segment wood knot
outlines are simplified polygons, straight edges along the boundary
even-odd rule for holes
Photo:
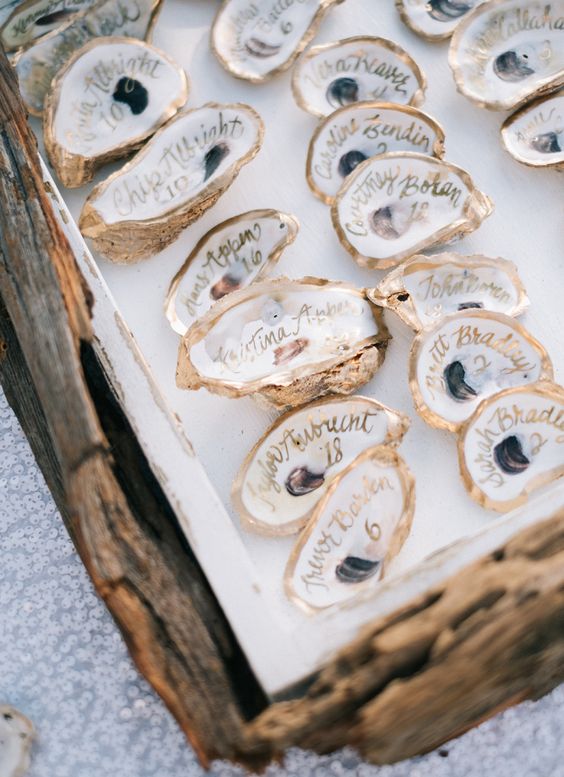
[[[0,339],[0,362],[5,361],[3,360],[7,357],[8,349],[8,344],[6,340]]]

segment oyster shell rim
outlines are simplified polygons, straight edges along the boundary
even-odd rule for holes
[[[202,193],[206,191],[206,197],[217,192],[223,193],[237,177],[242,168],[254,159],[262,147],[265,129],[264,121],[255,109],[244,103],[225,103],[209,102],[200,106],[179,111],[155,132],[147,143],[125,164],[94,187],[89,193],[83,205],[78,222],[79,229],[84,236],[94,240],[101,236],[109,228],[114,228],[118,223],[122,229],[140,226],[156,226],[183,211],[193,209],[195,203],[200,202]],[[150,145],[175,122],[194,112],[204,109],[238,109],[250,114],[257,123],[257,137],[250,150],[244,155],[240,157],[220,176],[214,179],[195,196],[190,199],[148,219],[124,219],[107,225],[92,204],[94,198],[105,192],[106,188],[117,178],[127,172],[151,150]],[[88,218],[90,222],[87,226],[88,231],[84,231],[84,221]],[[227,187],[223,187],[229,173]]]
[[[468,419],[459,422],[449,421],[430,409],[424,400],[420,390],[417,375],[418,357],[427,337],[452,321],[464,317],[484,319],[492,319],[513,329],[538,353],[541,372],[536,382],[553,381],[553,366],[551,358],[541,342],[534,337],[523,325],[514,318],[501,313],[482,309],[468,309],[453,313],[443,318],[434,326],[424,328],[417,333],[410,348],[408,367],[408,383],[416,412],[430,427],[451,432],[458,434]],[[501,390],[481,400],[482,402],[508,389]],[[523,384],[529,387],[534,383]]]
[[[396,267],[424,250],[450,242],[474,231],[493,213],[495,206],[489,196],[477,188],[470,173],[464,169],[448,161],[416,152],[397,151],[373,156],[358,165],[352,173],[343,181],[331,209],[331,221],[340,243],[360,267],[371,270],[384,270]],[[357,251],[346,238],[339,219],[339,205],[358,175],[371,164],[382,159],[400,159],[398,158],[417,159],[432,165],[441,165],[456,173],[467,188],[468,194],[462,212],[462,216],[439,230],[433,233],[433,239],[427,238],[411,248],[384,259],[369,257]]]
[[[90,13],[98,10],[109,0],[98,0],[89,7],[72,15],[69,20],[58,27],[17,50],[16,54],[12,59],[12,64],[17,75],[16,67],[21,57],[25,54],[32,48],[37,45],[43,44],[60,33],[64,32],[72,25],[81,20]],[[144,38],[132,38],[135,40],[143,41],[147,43],[151,43],[153,31],[163,6],[163,0],[152,0],[151,9],[149,14],[146,32]],[[42,116],[44,108],[39,111],[25,100],[20,86],[21,98],[29,114],[38,118]],[[55,72],[54,79],[65,66],[68,60]],[[99,36],[93,36],[93,41]],[[44,103],[48,93],[47,92],[44,99]]]
[[[527,481],[525,488],[521,490],[518,496],[508,500],[493,500],[485,494],[471,475],[466,463],[466,459],[464,451],[466,439],[472,424],[487,411],[493,402],[508,396],[513,396],[523,393],[532,393],[564,403],[564,387],[551,380],[540,380],[533,383],[504,389],[481,401],[474,412],[464,423],[459,430],[457,440],[457,448],[460,477],[469,496],[483,508],[501,513],[505,513],[526,503],[533,492],[547,484],[564,476],[564,464],[546,471]],[[555,471],[560,473],[555,475]]]
[[[300,222],[296,216],[274,209],[265,208],[251,210],[231,217],[217,224],[205,233],[198,241],[170,282],[165,298],[164,305],[165,315],[172,329],[182,337],[187,333],[189,327],[180,332],[175,326],[180,320],[174,307],[179,286],[182,279],[189,268],[208,241],[219,232],[243,220],[276,217],[289,226],[287,234],[268,255],[263,265],[251,283],[261,280],[267,269],[274,266],[288,246],[294,242],[300,229]]]
[[[311,170],[315,143],[323,130],[327,127],[329,123],[349,111],[351,112],[355,109],[372,107],[376,110],[394,110],[400,113],[404,113],[415,118],[419,118],[430,127],[436,135],[431,156],[442,160],[445,152],[445,133],[443,128],[436,119],[416,106],[370,100],[372,101],[361,101],[344,106],[322,118],[313,133],[309,142],[306,160],[306,180],[310,189],[317,198],[325,204],[331,206],[335,202],[337,195],[331,197],[320,190],[314,182]]]
[[[22,49],[27,47],[31,44],[37,43],[54,30],[50,30],[33,38],[29,39],[18,45],[7,45],[4,39],[4,31],[11,22],[16,17],[23,11],[33,7],[39,0],[24,0],[20,4],[14,7],[5,21],[0,27],[0,44],[3,45],[6,52],[18,52]],[[67,21],[70,21],[71,17],[74,18],[77,14],[89,9],[96,5],[96,0],[92,4],[85,9],[78,10],[71,12]],[[59,10],[63,11],[66,10],[64,7]],[[38,23],[34,21],[34,26]]]
[[[256,282],[217,301],[204,316],[194,323],[180,341],[176,372],[177,378],[181,362],[186,364],[185,371],[193,381],[191,386],[180,386],[192,390],[204,387],[209,391],[228,397],[244,397],[270,387],[287,387],[302,378],[320,374],[328,370],[341,365],[357,357],[367,348],[387,344],[391,337],[385,322],[383,310],[367,298],[365,289],[357,287],[346,282],[308,276],[297,279],[281,276]],[[212,378],[202,377],[190,358],[189,349],[205,337],[217,319],[230,309],[240,303],[247,302],[247,297],[263,293],[263,287],[280,286],[289,285],[293,287],[310,286],[322,288],[328,286],[336,288],[365,300],[369,305],[378,329],[377,333],[357,343],[353,353],[348,353],[342,357],[334,357],[315,364],[315,369],[309,371],[305,365],[280,373],[274,381],[271,375],[245,383]],[[198,340],[199,330],[204,330]],[[307,403],[303,402],[300,407]]]
[[[325,16],[333,6],[341,4],[345,0],[319,0],[319,6],[308,28],[292,52],[289,58],[280,65],[262,76],[246,76],[234,70],[220,52],[215,42],[215,31],[217,22],[231,0],[223,0],[215,14],[209,33],[209,43],[212,52],[224,70],[234,77],[250,83],[264,83],[291,68],[314,38]]]
[[[124,36],[103,36],[94,38],[75,51],[66,64],[58,71],[51,84],[51,88],[46,97],[42,114],[44,143],[47,156],[61,182],[68,188],[77,188],[91,181],[99,168],[128,154],[137,150],[172,118],[176,115],[189,98],[191,87],[191,81],[185,70],[164,51],[143,40]],[[60,106],[60,95],[65,77],[80,58],[99,45],[106,45],[110,43],[136,45],[150,50],[170,65],[179,74],[182,87],[181,93],[177,99],[169,103],[167,110],[161,114],[159,122],[155,127],[120,144],[102,154],[87,157],[67,150],[54,139],[54,123],[57,111]],[[71,169],[62,174],[66,164]],[[82,170],[83,175],[79,177],[78,170]]]
[[[427,78],[415,59],[400,45],[389,39],[377,36],[359,35],[340,39],[312,46],[304,53],[292,72],[291,87],[292,94],[297,105],[306,112],[321,119],[328,117],[333,111],[325,113],[314,110],[302,95],[298,86],[298,82],[301,70],[310,60],[319,53],[328,50],[350,43],[361,42],[375,43],[392,52],[403,62],[408,65],[418,84],[417,88],[407,105],[418,109],[425,101],[427,85]]]
[[[516,101],[500,100],[485,100],[470,92],[465,86],[462,68],[457,59],[459,39],[477,16],[496,9],[509,1],[507,0],[489,0],[477,6],[462,19],[455,29],[451,38],[448,54],[448,63],[454,78],[457,91],[479,107],[493,111],[510,111],[518,109],[534,99],[557,90],[564,85],[564,70],[558,74],[553,75],[549,81],[545,80],[534,89]]]
[[[409,29],[423,39],[433,43],[445,41],[451,38],[454,33],[455,28],[450,31],[434,34],[425,31],[415,23],[409,15],[405,7],[405,0],[395,0],[395,5],[398,12],[403,23]],[[475,9],[471,9],[467,14],[461,17],[456,26],[470,13]]]
[[[503,314],[513,318],[519,316],[529,307],[530,301],[523,283],[519,275],[517,265],[510,260],[499,257],[491,257],[480,254],[461,254],[447,251],[429,255],[417,254],[398,265],[387,273],[373,289],[369,289],[367,293],[376,304],[391,311],[416,333],[435,324],[422,324],[415,310],[409,309],[405,306],[393,306],[386,303],[390,297],[403,291],[393,291],[387,295],[376,293],[385,287],[386,283],[392,283],[404,275],[406,268],[419,264],[431,266],[435,264],[439,266],[450,264],[462,267],[500,267],[512,282],[517,293],[518,300],[511,313],[505,312]],[[436,324],[443,320],[449,313],[436,320]],[[410,294],[403,285],[404,292]]]
[[[353,469],[368,459],[375,458],[386,464],[397,467],[403,487],[404,509],[393,533],[388,551],[381,565],[378,582],[384,578],[388,564],[401,550],[411,531],[416,505],[416,480],[408,465],[395,449],[387,445],[379,445],[368,448],[360,454],[332,480],[326,491],[316,504],[305,527],[296,540],[285,567],[283,581],[285,594],[292,603],[309,615],[332,609],[347,607],[366,596],[366,587],[360,589],[347,599],[320,607],[312,605],[301,598],[295,591],[292,585],[292,578],[303,547],[312,534],[327,504],[340,484]]]
[[[508,116],[501,125],[500,132],[503,147],[512,158],[521,164],[537,169],[549,169],[559,171],[564,169],[564,158],[559,161],[551,163],[548,161],[543,164],[541,160],[538,163],[514,153],[510,148],[506,141],[509,129],[514,122],[531,110],[535,110],[538,106],[555,98],[562,97],[564,102],[564,82],[562,86],[546,94],[543,94],[527,102]]]
[[[398,447],[409,430],[412,420],[403,412],[393,409],[376,399],[358,394],[331,394],[293,408],[283,413],[272,422],[247,454],[239,468],[231,488],[231,501],[239,517],[241,526],[245,531],[262,536],[276,537],[291,536],[299,532],[308,522],[319,501],[301,517],[287,523],[276,525],[262,521],[254,516],[244,505],[242,494],[248,471],[260,447],[275,431],[291,417],[301,412],[327,404],[361,401],[370,405],[385,413],[388,419],[388,429],[385,440],[377,446],[368,446],[368,448],[383,447],[394,449]],[[334,477],[339,476],[343,470]]]

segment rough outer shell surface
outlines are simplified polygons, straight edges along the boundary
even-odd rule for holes
[[[292,90],[297,103],[304,110],[318,117],[327,116],[338,108],[360,101],[382,101],[419,107],[424,101],[426,80],[420,68],[407,52],[390,40],[375,37],[359,36],[311,47],[300,60],[293,71]]]
[[[413,107],[377,102],[362,102],[340,108],[322,121],[315,131],[310,143],[306,165],[306,178],[311,189],[317,197],[327,204],[332,205],[344,180],[360,163],[373,156],[388,152],[403,151],[413,151],[442,158],[444,151],[444,131],[433,118]]]
[[[509,511],[526,502],[531,492],[564,475],[564,388],[547,381],[535,384],[508,389],[482,402],[461,431],[458,446],[460,469],[464,483],[471,496],[484,507],[501,512]]]
[[[332,222],[340,241],[360,266],[372,269],[386,269],[396,265],[421,251],[459,238],[477,229],[485,218],[493,212],[493,205],[487,196],[477,189],[468,173],[455,165],[421,154],[406,152],[394,152],[373,157],[360,164],[343,182],[331,210]]]
[[[363,452],[343,471],[333,481],[313,512],[291,555],[285,574],[286,592],[293,602],[308,612],[315,611],[346,602],[360,596],[367,597],[376,589],[389,563],[401,549],[411,529],[415,503],[414,480],[402,459],[395,451],[385,446],[379,446]]]
[[[266,275],[276,263],[286,247],[294,241],[299,229],[299,223],[295,217],[272,209],[266,209],[247,212],[231,218],[217,225],[202,237],[172,281],[165,302],[165,313],[173,329],[181,335],[185,334],[191,325],[208,311],[216,301]]]
[[[383,405],[375,400],[359,396],[344,397],[336,396],[319,400],[279,417],[250,451],[232,488],[233,501],[245,529],[269,535],[284,535],[296,533],[304,526],[318,502],[336,476],[367,448],[382,444],[397,446],[409,427],[409,419],[404,415]]]
[[[173,241],[183,229],[196,220],[218,200],[236,178],[242,167],[253,159],[259,151],[263,136],[263,122],[255,110],[244,104],[227,105],[208,103],[202,107],[179,113],[155,134],[130,162],[93,189],[86,201],[79,220],[79,226],[84,236],[90,238],[98,251],[113,261],[123,263],[135,261],[157,253]]]
[[[369,380],[382,363],[390,335],[383,319],[382,309],[369,302],[364,291],[344,283],[312,278],[297,280],[279,279],[258,282],[221,300],[187,332],[180,345],[176,380],[179,388],[194,389],[205,387],[212,392],[234,397],[258,394],[267,405],[282,409],[299,406],[331,393],[349,394]]]
[[[96,169],[137,149],[187,101],[188,83],[184,71],[162,52],[148,44],[125,38],[97,38],[79,50],[56,78],[45,104],[44,119],[44,135],[47,154],[63,184],[68,187],[78,187],[92,179]],[[70,105],[76,106],[69,112]]]
[[[564,89],[546,97],[542,97],[526,105],[506,120],[503,125],[501,132],[503,143],[508,152],[518,161],[528,166],[564,170]]]
[[[73,16],[64,24],[22,50],[17,56],[14,61],[22,97],[27,108],[31,114],[38,116],[42,114],[46,96],[50,90],[53,79],[59,71],[71,58],[77,50],[94,38],[102,36],[119,36],[150,40],[150,35],[158,14],[162,0],[99,0],[94,5]]]
[[[5,777],[23,777],[30,765],[30,752],[34,735],[34,727],[30,720],[12,707],[5,705],[0,705],[0,776]]]
[[[515,265],[511,262],[500,258],[491,258],[480,255],[467,256],[454,253],[444,253],[431,256],[417,255],[390,272],[373,291],[367,293],[375,303],[394,311],[403,321],[416,331],[434,325],[446,316],[467,309],[483,309],[518,317],[528,306],[529,301]]]
[[[509,110],[517,107],[532,98],[549,92],[564,84],[564,0],[492,0],[479,6],[460,23],[452,38],[449,53],[449,62],[459,91],[480,106],[494,110]]]
[[[272,0],[224,0],[218,11],[211,31],[211,46],[222,66],[235,77],[258,83],[262,82],[289,68],[311,40],[326,13],[335,5],[344,0],[301,0],[297,3],[289,2],[273,4]]]
[[[476,409],[482,400],[507,388],[534,383],[540,380],[552,379],[552,364],[543,346],[523,327],[510,317],[482,310],[466,310],[443,319],[436,327],[424,330],[416,336],[411,350],[409,375],[410,385],[416,410],[432,426],[456,432]]]

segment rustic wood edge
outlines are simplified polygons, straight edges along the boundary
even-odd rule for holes
[[[122,631],[135,662],[172,711],[204,764],[214,757],[228,758],[258,769],[296,745],[326,753],[349,744],[374,763],[391,762],[430,750],[513,703],[542,695],[564,678],[564,510],[516,536],[509,543],[395,613],[371,625],[320,672],[302,697],[268,706],[198,565],[156,483],[109,388],[93,348],[88,296],[66,239],[58,227],[42,185],[35,144],[24,115],[11,69],[0,53],[0,379],[16,411],[86,567]]]

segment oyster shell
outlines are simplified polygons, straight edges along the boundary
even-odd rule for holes
[[[393,310],[407,324],[417,331],[435,324],[446,316],[465,309],[479,308],[514,316],[521,314],[528,307],[529,301],[515,266],[512,262],[498,258],[494,259],[479,255],[465,256],[454,253],[445,253],[431,256],[417,255],[390,272],[373,291],[367,293],[375,303]]]
[[[535,384],[508,389],[482,402],[461,431],[458,444],[459,465],[464,483],[471,496],[484,507],[502,512],[508,511],[526,502],[532,491],[564,475],[564,388],[546,381]]]
[[[449,50],[449,62],[459,91],[480,106],[494,110],[507,110],[519,106],[532,97],[544,94],[564,84],[564,0],[553,0],[549,4],[543,0],[491,0],[477,8],[465,18],[455,30]]]
[[[314,36],[322,19],[331,7],[344,0],[301,0],[297,3],[292,2],[274,3],[270,0],[223,0],[213,23],[211,34],[211,47],[223,67],[234,76],[256,83],[265,81],[290,67]]]
[[[34,727],[30,720],[12,707],[5,705],[0,705],[0,776],[5,777],[22,777],[28,769],[30,764],[30,752],[34,735]]]
[[[369,592],[376,588],[390,560],[399,552],[410,531],[415,505],[415,489],[413,477],[396,451],[385,446],[379,446],[364,451],[334,479],[314,510],[292,553],[285,572],[285,586],[287,594],[296,604],[308,611],[323,609]]]
[[[349,394],[369,380],[383,361],[389,337],[381,309],[367,300],[365,292],[348,284],[313,278],[299,280],[279,279],[257,282],[220,300],[207,314],[190,328],[180,344],[176,381],[180,388],[197,389],[203,386],[215,393],[236,397],[259,393],[265,403],[278,408],[294,407],[331,393]]]
[[[236,178],[241,168],[256,156],[262,143],[263,122],[255,110],[244,104],[227,105],[208,103],[202,107],[181,112],[160,129],[126,165],[93,189],[86,201],[79,220],[79,226],[84,236],[90,238],[98,251],[113,261],[123,263],[135,261],[157,253],[174,240],[182,230],[198,218],[215,203]]]
[[[395,0],[397,8],[404,23],[416,33],[427,40],[443,40],[449,38],[462,19],[486,0]]]
[[[542,97],[526,105],[506,120],[502,126],[501,135],[505,147],[516,160],[531,167],[553,167],[557,169],[564,169],[564,89],[547,97]]]
[[[42,113],[46,96],[51,88],[52,80],[58,72],[71,58],[77,50],[94,38],[102,36],[121,36],[142,39],[149,38],[159,10],[162,0],[98,0],[95,4],[73,16],[64,24],[22,50],[13,60],[18,77],[21,94],[28,111],[32,114],[38,116]]]
[[[344,179],[362,162],[373,156],[392,151],[416,151],[441,158],[444,152],[444,131],[433,118],[413,107],[376,102],[361,102],[337,110],[321,122],[315,131],[309,146],[306,168],[307,181],[314,194],[327,204],[332,204]]]
[[[70,16],[93,5],[96,0],[26,0],[17,4],[3,24],[0,30],[0,40],[6,51],[16,50],[36,39],[56,29],[70,19]]]
[[[552,378],[552,364],[543,346],[513,319],[502,314],[483,310],[464,310],[443,319],[436,327],[424,330],[415,337],[410,356],[409,380],[415,406],[418,412],[431,426],[456,431],[472,414],[482,400],[504,389]]]
[[[295,240],[300,225],[295,217],[275,210],[255,210],[235,216],[217,225],[202,237],[172,280],[165,303],[166,315],[173,329],[183,336],[193,322],[205,314],[218,299],[257,280],[275,264],[286,247]]]
[[[295,100],[302,109],[319,117],[327,116],[337,109],[360,101],[383,101],[398,104],[420,106],[424,100],[426,80],[421,70],[407,52],[390,40],[374,37],[359,36],[311,47],[304,55],[293,70],[292,87]]]
[[[232,498],[244,527],[263,534],[282,535],[293,534],[304,526],[312,511],[335,477],[366,449],[381,444],[398,445],[409,427],[409,419],[404,415],[389,408],[374,400],[359,396],[331,396],[287,413],[276,420],[249,453],[233,485]]]
[[[423,250],[463,236],[476,229],[494,208],[488,197],[476,189],[469,174],[457,166],[422,154],[407,152],[393,152],[374,157],[360,164],[344,182],[331,209],[332,222],[340,241],[360,266],[372,269],[387,269]]]
[[[188,85],[185,73],[167,55],[148,44],[125,38],[98,38],[87,44],[75,54],[68,64],[57,76],[45,104],[44,119],[44,136],[47,155],[63,184],[68,187],[78,187],[91,180],[97,168],[138,148],[185,103],[188,93]]]
[[[0,25],[3,25],[6,21],[17,8],[28,0],[0,0]]]

